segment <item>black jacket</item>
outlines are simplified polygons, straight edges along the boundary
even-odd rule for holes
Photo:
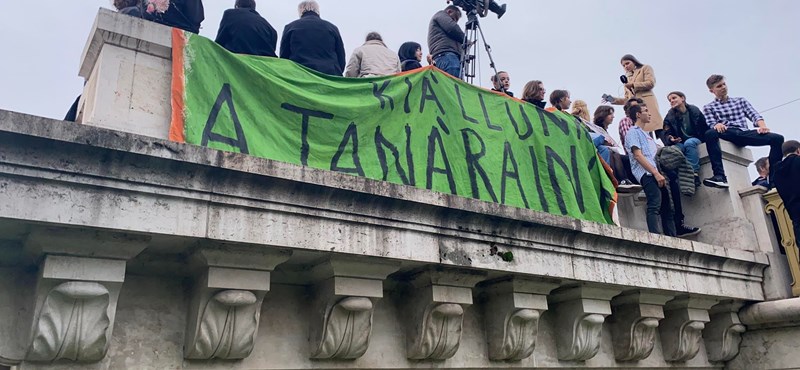
[[[525,101],[538,107],[541,109],[545,109],[545,107],[547,103],[546,101],[542,100],[527,99]]]
[[[135,17],[141,18],[142,16],[142,12],[139,6],[130,6],[119,10],[119,13]]]
[[[284,29],[280,49],[280,57],[291,60],[319,72],[331,75],[341,76],[345,67],[345,52],[342,39],[337,27],[329,22],[322,20],[315,12],[305,12],[301,18],[288,24]]]
[[[267,20],[262,17],[255,9],[242,9],[230,9],[225,11],[221,21],[218,33],[215,41],[228,50],[234,53],[263,56],[276,57],[277,33]]]
[[[684,142],[691,137],[695,137],[703,142],[705,141],[705,133],[709,128],[704,115],[700,109],[694,105],[686,104],[687,111],[688,111],[690,120],[695,132],[695,136],[689,136],[683,128],[683,114],[677,108],[671,108],[664,120],[663,132],[660,137],[666,146],[675,145],[668,139],[668,136],[678,137],[682,138]]]
[[[199,33],[201,23],[204,19],[204,9],[202,0],[171,0],[168,10],[162,14],[154,14],[144,13],[144,18],[162,24],[195,33]]]
[[[421,63],[416,59],[416,50],[421,49],[421,45],[415,42],[407,42],[402,44],[398,52],[398,56],[401,62],[401,70],[404,72],[410,70],[416,69],[422,67]]]
[[[794,155],[790,155],[776,165],[773,173],[775,186],[784,203],[786,209],[795,225],[800,225],[800,156]]]

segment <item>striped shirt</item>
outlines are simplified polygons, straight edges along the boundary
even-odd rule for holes
[[[658,168],[655,160],[657,151],[657,147],[653,139],[638,126],[633,126],[627,133],[625,140],[625,148],[627,152],[633,155],[633,147],[641,150],[644,157],[654,168]],[[636,179],[641,182],[642,177],[648,174],[652,174],[643,167],[636,159],[632,157],[631,160],[631,170]]]
[[[626,117],[619,121],[619,134],[623,147],[625,147],[625,139],[628,131],[634,126],[633,121],[628,117]]]
[[[745,98],[730,97],[724,101],[717,99],[704,106],[704,115],[709,126],[713,128],[716,124],[722,124],[729,128],[737,128],[743,130],[748,130],[747,118],[757,127],[757,121],[764,119]]]

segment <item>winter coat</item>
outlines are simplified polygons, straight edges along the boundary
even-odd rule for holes
[[[431,55],[435,58],[441,54],[447,52],[452,52],[460,56],[462,55],[462,45],[466,36],[463,31],[456,21],[455,21],[443,10],[436,13],[432,18],[429,25],[428,41],[429,51]]]
[[[800,186],[797,185],[800,184],[800,156],[792,154],[786,157],[780,162],[774,166],[774,183],[776,188],[784,203],[786,209],[795,226],[795,230],[798,230],[798,225],[800,225]]]
[[[683,195],[691,197],[695,194],[695,189],[694,171],[681,150],[675,146],[670,146],[659,149],[657,153],[656,161],[660,170],[673,171],[678,173],[679,186]]]
[[[423,67],[420,62],[416,57],[416,50],[421,49],[421,45],[415,42],[405,42],[400,48],[398,54],[399,59],[401,62],[401,69],[403,72],[415,69]]]
[[[236,9],[229,9],[224,12],[216,38],[216,42],[228,50],[234,53],[252,55],[276,57],[277,36],[277,32],[266,19],[264,19],[255,9],[240,8]]]
[[[647,107],[651,116],[651,121],[648,125],[644,127],[644,131],[650,132],[663,129],[663,118],[659,111],[659,107],[658,102],[653,92],[656,82],[654,72],[652,67],[647,64],[627,74],[628,81],[634,84],[633,90],[625,88],[625,98],[615,98],[613,104],[618,105],[624,105],[630,98],[641,98]]]
[[[168,10],[164,14],[155,13],[151,14],[145,12],[143,15],[145,19],[169,26],[185,30],[194,33],[199,33],[201,23],[204,19],[204,9],[202,0],[171,0]]]
[[[398,56],[392,51],[380,40],[370,40],[360,47],[355,49],[347,66],[345,76],[348,77],[362,77],[383,76],[392,75],[400,72],[400,62]]]
[[[313,12],[305,12],[301,18],[286,25],[283,32],[280,49],[280,57],[291,60],[318,72],[341,77],[345,67],[345,52],[343,42],[338,28],[330,22],[321,19],[319,15]]]
[[[665,145],[670,146],[676,144],[667,139],[669,136],[680,137],[684,142],[690,138],[694,137],[704,142],[705,140],[705,132],[709,129],[703,112],[697,107],[693,105],[686,104],[686,106],[691,124],[694,130],[694,136],[690,136],[685,132],[683,125],[683,114],[677,108],[671,108],[664,120],[662,139]]]
[[[545,109],[547,103],[545,100],[541,100],[527,99],[528,100],[523,100],[525,101],[540,108],[541,109]]]

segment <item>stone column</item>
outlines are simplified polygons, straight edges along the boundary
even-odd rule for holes
[[[699,351],[702,339],[702,331],[710,320],[708,310],[718,302],[712,299],[683,296],[675,299],[667,303],[664,309],[665,313],[665,319],[661,321],[659,328],[664,359],[670,362],[685,362],[694,358]]]
[[[582,286],[561,289],[555,292],[548,298],[552,310],[556,315],[557,345],[558,359],[564,361],[585,361],[594,357],[600,351],[600,346],[602,326],[606,317],[612,313],[610,304],[611,298],[619,294],[621,290],[606,288]]]
[[[89,125],[164,139],[168,138],[171,115],[171,48],[171,29],[165,26],[114,12],[107,9],[101,9],[98,14],[83,53],[79,75],[85,79],[85,86],[79,105],[78,122]]]
[[[58,361],[69,361],[85,363],[98,362],[105,357],[112,337],[119,294],[125,278],[126,261],[136,256],[147,247],[150,237],[117,233],[71,229],[42,228],[32,231],[26,242],[25,248],[29,253],[42,257],[36,290],[30,333],[16,337],[27,346],[23,361],[52,363]]]
[[[609,319],[613,340],[615,358],[619,361],[639,361],[648,358],[654,349],[655,339],[660,320],[664,318],[663,305],[674,297],[670,295],[635,291],[614,298],[611,302],[613,315]]]
[[[313,278],[316,282],[313,288],[312,316],[310,322],[309,338],[310,344],[310,358],[321,360],[355,360],[364,355],[369,347],[373,318],[374,302],[383,297],[383,282],[387,276],[400,268],[400,263],[395,261],[386,261],[349,257],[332,257],[331,259],[314,267],[312,271]]]

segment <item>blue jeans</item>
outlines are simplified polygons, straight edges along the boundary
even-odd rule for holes
[[[461,78],[461,60],[458,54],[453,52],[446,52],[439,55],[434,59],[436,67],[437,67],[450,75],[459,79]]]
[[[687,160],[692,167],[695,173],[699,173],[700,169],[699,160],[698,147],[702,142],[697,138],[692,137],[688,139],[684,142],[676,144],[681,150],[685,156]]]
[[[597,149],[598,153],[601,157],[607,164],[611,164],[611,157],[610,148],[604,145],[605,139],[603,135],[597,134],[591,134],[592,140]]]

